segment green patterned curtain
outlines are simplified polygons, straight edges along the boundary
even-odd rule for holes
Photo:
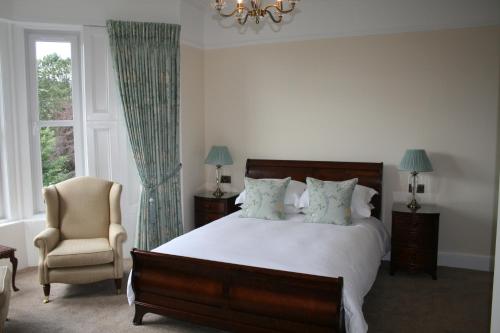
[[[107,21],[107,28],[110,41],[111,51],[118,82],[126,123],[134,157],[143,187],[140,204],[136,236],[136,248],[150,250],[176,237],[182,233],[180,190],[179,125],[179,44],[180,26],[171,24]]]

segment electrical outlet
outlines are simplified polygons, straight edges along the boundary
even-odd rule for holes
[[[231,182],[231,176],[224,175],[222,176],[221,177],[221,183],[223,183],[230,184]]]
[[[425,185],[423,184],[418,184],[416,189],[416,193],[425,193]],[[412,193],[412,184],[407,184],[409,185],[408,190],[409,193]]]

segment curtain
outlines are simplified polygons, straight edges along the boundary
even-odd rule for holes
[[[134,157],[142,184],[142,189],[136,234],[135,245],[139,249],[150,250],[182,234],[182,221],[180,195],[179,118],[179,67],[180,57],[179,45],[180,25],[115,21],[109,20],[107,23],[111,52],[120,92],[127,129]]]

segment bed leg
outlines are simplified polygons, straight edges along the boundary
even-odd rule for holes
[[[142,325],[142,319],[146,312],[145,308],[136,304],[135,307],[135,314],[133,320],[133,324],[136,325]]]

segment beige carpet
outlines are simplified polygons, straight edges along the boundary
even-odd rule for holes
[[[427,275],[411,275],[400,273],[393,277],[389,276],[387,266],[381,268],[375,284],[365,300],[364,312],[369,325],[369,332],[400,333],[425,332],[475,333],[488,332],[491,295],[492,274],[488,273],[448,268],[440,268],[438,272],[438,280],[434,281]],[[89,285],[69,285],[53,284],[50,304],[42,304],[42,289],[37,282],[37,274],[34,268],[18,272],[17,285],[21,290],[12,295],[9,320],[6,324],[6,333],[21,332],[193,332],[218,332],[214,330],[150,314],[144,316],[144,325],[137,327],[132,325],[133,307],[129,307],[124,294],[115,295],[113,281],[106,281]]]

